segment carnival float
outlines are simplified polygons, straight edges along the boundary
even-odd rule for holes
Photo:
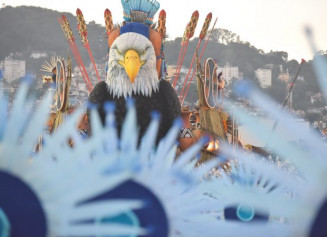
[[[196,49],[188,49],[195,51],[186,77],[181,79],[180,74],[188,47],[189,41],[193,36],[196,29],[199,18],[199,12],[195,11],[185,29],[181,44],[181,47],[178,60],[174,74],[169,79],[166,67],[164,49],[166,34],[166,13],[163,9],[159,14],[157,22],[153,22],[154,15],[157,3],[149,6],[151,10],[148,17],[144,14],[143,10],[129,10],[129,3],[125,2],[128,6],[124,8],[124,21],[121,26],[118,24],[114,25],[110,10],[106,9],[104,13],[104,17],[106,28],[106,35],[108,38],[109,53],[112,45],[118,35],[120,30],[131,23],[140,25],[147,25],[150,30],[150,40],[154,48],[156,56],[156,67],[159,81],[166,81],[170,83],[178,96],[178,100],[174,101],[175,104],[181,104],[181,109],[175,108],[176,111],[179,111],[183,121],[183,127],[179,136],[179,148],[177,153],[180,154],[192,145],[203,136],[209,137],[209,142],[203,147],[201,161],[205,161],[217,155],[219,148],[219,141],[233,143],[234,147],[239,144],[237,132],[237,125],[222,108],[223,98],[223,91],[225,83],[221,72],[218,76],[218,65],[215,59],[207,58],[201,67],[201,61],[212,32],[217,22],[217,17],[211,29],[209,27],[212,20],[212,13],[208,14],[205,19],[199,35],[199,40]],[[71,72],[71,64],[57,65],[53,58],[50,62],[45,62],[42,66],[42,70],[53,74],[52,77],[48,76],[43,76],[49,80],[43,82],[49,84],[50,79],[57,76],[57,81],[55,84],[57,101],[53,105],[58,109],[52,114],[49,124],[50,133],[55,128],[57,128],[63,119],[64,115],[74,109],[68,105],[70,80],[68,70]],[[61,26],[69,47],[85,84],[90,94],[93,89],[93,86],[89,77],[90,72],[87,71],[75,42],[75,38],[72,30],[66,17],[63,14],[58,20]],[[82,11],[78,8],[76,12],[77,23],[77,28],[82,42],[90,57],[98,82],[100,82],[99,74],[92,53],[88,40],[88,32]],[[193,108],[183,105],[191,84],[194,79],[197,81],[198,89],[198,105]],[[80,130],[86,134],[90,132],[89,120],[86,114],[79,126]],[[166,98],[160,98],[159,101],[149,101],[141,107],[154,103],[159,104],[166,100],[172,100],[171,95]],[[177,84],[180,79],[182,80],[183,88],[177,89]],[[52,73],[59,67],[61,75]],[[171,126],[171,120],[166,126],[165,131]],[[163,107],[172,108],[171,102]],[[149,120],[149,116],[144,126],[147,127]],[[157,106],[150,109],[158,111]],[[151,113],[142,111],[143,115]],[[164,115],[168,111],[160,111]],[[175,114],[173,118],[178,117]],[[130,11],[134,11],[133,15]],[[145,128],[142,129],[144,133]]]
[[[184,33],[175,74],[167,79],[164,49],[166,30],[165,24],[166,12],[162,9],[156,25],[153,18],[161,5],[155,0],[122,0],[124,22],[114,26],[110,10],[104,12],[109,51],[107,78],[100,78],[87,37],[88,33],[82,11],[77,9],[78,32],[91,60],[96,76],[97,85],[93,85],[82,60],[67,18],[63,15],[58,19],[70,49],[67,59],[55,58],[43,64],[41,69],[50,74],[43,77],[44,83],[51,88],[36,110],[27,96],[28,80],[23,83],[9,112],[8,102],[4,96],[0,97],[0,237],[16,236],[153,236],[157,237],[176,236],[325,236],[326,202],[327,191],[325,185],[327,166],[325,155],[326,146],[313,134],[304,134],[297,124],[290,123],[290,115],[285,111],[278,111],[274,102],[250,85],[242,83],[234,89],[281,124],[287,132],[292,132],[303,137],[305,148],[288,143],[242,109],[234,107],[232,101],[224,99],[224,82],[215,59],[203,59],[205,48],[215,23],[207,35],[212,16],[209,12],[204,22],[189,70],[180,90],[176,89],[189,41],[193,36],[199,17],[199,11],[193,13]],[[278,163],[259,152],[255,154],[244,151],[238,139],[237,123],[235,118],[250,127],[260,139],[269,136],[269,149],[280,156],[282,162]],[[73,62],[77,65],[89,94],[89,103],[78,107],[72,106],[69,101]],[[195,77],[199,101],[194,108],[183,106],[191,83]],[[319,57],[316,66],[322,87],[327,88],[325,80],[327,63]],[[315,50],[312,34],[308,30],[308,36],[311,46]]]

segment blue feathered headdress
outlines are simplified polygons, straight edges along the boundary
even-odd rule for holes
[[[158,1],[154,0],[121,0],[124,11],[124,19],[128,22],[141,22],[149,25],[153,23],[153,17],[160,7],[160,3]]]

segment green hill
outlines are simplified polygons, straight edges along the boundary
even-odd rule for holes
[[[37,74],[43,59],[30,59],[31,52],[47,52],[48,56],[53,55],[66,56],[69,48],[57,19],[63,13],[56,11],[35,7],[26,6],[14,7],[8,6],[0,10],[0,61],[11,54],[15,57],[26,60],[28,71]],[[264,91],[280,101],[284,98],[286,87],[285,83],[281,82],[277,79],[279,72],[279,65],[283,65],[284,69],[288,69],[292,78],[296,72],[299,64],[296,60],[288,61],[287,52],[272,51],[267,54],[248,43],[240,41],[240,37],[231,31],[224,29],[215,29],[207,46],[204,58],[212,57],[216,59],[221,67],[228,63],[233,66],[239,67],[239,71],[243,73],[244,78],[255,80],[254,71],[259,68],[264,68],[268,63],[272,68],[272,87]],[[311,91],[315,93],[319,91],[312,68],[310,61],[303,66],[300,75],[305,81],[299,81],[296,85],[294,95],[294,108],[302,108],[309,107],[309,100],[306,92]],[[88,37],[94,58],[99,62],[105,62],[108,48],[105,36],[105,27],[90,21],[88,25]],[[176,65],[181,45],[181,38],[177,38],[166,42],[165,48],[165,52],[167,64]],[[69,13],[64,13],[68,19],[75,36],[76,42],[85,63],[89,62],[89,58],[86,50],[84,50],[77,32],[77,21],[75,16]],[[189,42],[189,48],[184,62],[184,66],[189,67],[198,39],[195,38]]]
[[[62,13],[52,10],[35,7],[28,7],[24,6],[20,7],[12,7],[8,6],[0,10],[0,59],[2,60],[11,53],[20,52],[27,52],[38,51],[55,52],[59,55],[65,55],[69,46],[65,39],[57,19]],[[96,58],[101,58],[105,57],[106,53],[106,41],[104,37],[104,28],[91,22],[88,26],[89,38],[91,48]],[[80,49],[83,47],[80,41],[77,31],[76,17],[69,13],[64,13],[68,19],[73,30],[77,44]],[[81,50],[82,57],[86,58],[87,54],[86,50]]]

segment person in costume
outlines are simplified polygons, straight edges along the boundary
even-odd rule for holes
[[[43,79],[43,83],[42,87],[45,89],[50,88],[56,88],[56,81],[57,71],[57,67],[56,62],[57,64],[58,57],[50,57],[52,58],[48,61],[45,60],[41,66],[41,71],[46,72],[49,74],[51,73],[53,75],[49,76],[44,76]]]
[[[54,85],[56,85],[56,79],[57,69],[55,66],[52,70],[52,80]]]
[[[181,115],[181,106],[175,91],[169,82],[160,78],[162,65],[161,36],[158,32],[151,28],[153,16],[160,6],[158,2],[148,0],[140,1],[140,4],[133,4],[132,0],[122,0],[124,11],[125,24],[119,28],[112,31],[108,40],[110,49],[107,76],[107,80],[99,82],[94,88],[89,97],[89,102],[97,106],[103,124],[105,120],[105,114],[104,103],[113,101],[116,105],[116,112],[115,110],[118,132],[120,133],[122,122],[126,112],[126,101],[129,97],[133,99],[137,110],[137,120],[140,131],[139,138],[143,135],[151,120],[151,111],[157,111],[162,116],[157,138],[157,142],[165,135],[171,126],[173,121]]]

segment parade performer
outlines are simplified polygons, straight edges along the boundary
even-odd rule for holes
[[[164,80],[159,80],[160,76],[162,56],[161,44],[162,40],[160,33],[150,27],[152,24],[152,19],[155,13],[159,8],[159,3],[155,1],[145,0],[140,2],[140,4],[133,4],[133,0],[123,0],[125,25],[112,31],[108,40],[110,47],[107,80],[98,83],[88,98],[90,102],[97,105],[103,123],[105,119],[105,111],[104,104],[109,101],[116,103],[116,119],[119,132],[126,113],[126,100],[130,97],[134,100],[137,111],[137,120],[140,131],[139,138],[143,135],[151,119],[151,111],[158,111],[161,115],[161,122],[157,138],[157,142],[165,135],[175,119],[180,116],[181,110],[179,101],[175,92],[170,83]]]
[[[57,66],[56,64],[58,59],[57,57],[52,57],[50,61],[49,62],[45,60],[41,66],[41,68],[40,70],[47,73],[52,74],[52,76],[43,76],[43,87],[48,88],[50,85],[54,87],[56,86],[56,82]],[[65,62],[66,64],[68,63],[66,62]],[[50,83],[52,84],[49,84]]]

